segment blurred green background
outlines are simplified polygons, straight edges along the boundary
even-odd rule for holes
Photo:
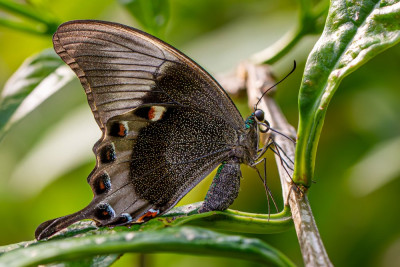
[[[309,197],[320,233],[332,262],[338,266],[400,266],[400,215],[397,205],[400,201],[400,95],[399,84],[400,62],[400,47],[396,46],[379,55],[343,81],[330,105],[319,145],[316,164],[315,183],[310,190]],[[43,221],[74,212],[83,207],[91,200],[92,193],[85,180],[94,166],[94,157],[90,148],[101,135],[87,104],[83,89],[76,78],[72,83],[58,92],[33,111],[12,129],[0,145],[0,245],[34,239],[35,228]],[[163,39],[188,55],[214,75],[231,70],[241,61],[274,43],[297,23],[297,1],[237,0],[170,0],[169,23],[161,34]],[[41,6],[61,22],[76,19],[98,19],[112,21],[143,28],[118,1],[32,0],[37,5]],[[0,89],[27,57],[52,46],[50,35],[34,35],[0,26]],[[291,69],[294,58],[299,64],[295,73],[279,86],[277,100],[291,124],[297,126],[297,95],[306,58],[318,36],[307,36],[288,54],[271,67],[277,77],[282,77]],[[246,167],[242,167],[243,175],[241,193],[231,208],[254,212],[267,213],[266,197],[261,183],[254,172]],[[259,266],[250,262],[221,258],[214,258],[169,254],[153,254],[145,257],[152,266],[252,266]],[[256,236],[279,249],[301,266],[302,262],[295,230],[280,234]],[[202,200],[211,181],[208,177],[180,202],[184,204]],[[268,163],[268,182],[281,208],[280,187],[273,160]],[[139,255],[127,254],[114,266],[138,266]],[[246,99],[234,98],[244,117],[249,114]],[[0,17],[9,18],[10,14],[0,10]]]

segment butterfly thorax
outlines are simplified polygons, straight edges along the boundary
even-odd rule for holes
[[[248,165],[252,165],[257,157],[257,154],[259,137],[257,121],[253,112],[245,121],[245,125],[243,130],[239,136],[239,141],[238,139],[240,149],[238,149],[235,151],[239,153],[236,155],[240,158],[241,162]]]

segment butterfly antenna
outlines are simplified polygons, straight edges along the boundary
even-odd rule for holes
[[[294,61],[293,69],[283,78],[272,86],[267,89],[261,96],[255,106],[255,108],[256,110],[259,103],[266,93],[270,91],[271,89],[275,87],[282,82],[295,71],[296,67],[296,61]]]

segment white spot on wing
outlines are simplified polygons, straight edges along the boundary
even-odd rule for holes
[[[152,106],[149,112],[149,119],[152,121],[157,121],[161,119],[165,113],[166,112],[166,108],[162,106]]]

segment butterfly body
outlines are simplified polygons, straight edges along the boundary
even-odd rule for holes
[[[53,40],[55,50],[77,75],[86,93],[90,107],[103,134],[93,149],[96,156],[96,166],[87,179],[95,196],[89,205],[76,213],[45,222],[38,227],[35,234],[37,239],[45,238],[81,219],[93,219],[99,226],[112,225],[121,225],[144,221],[166,212],[207,175],[220,165],[200,211],[225,210],[238,195],[241,175],[240,164],[254,165],[256,161],[263,153],[259,148],[259,118],[257,111],[244,120],[227,94],[209,74],[182,53],[158,39],[138,30],[115,23],[96,21],[73,21],[62,24],[54,35]]]

